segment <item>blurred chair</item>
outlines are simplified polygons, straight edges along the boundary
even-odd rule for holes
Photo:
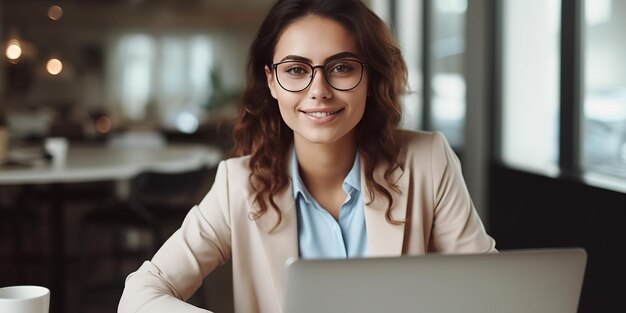
[[[74,103],[61,103],[56,105],[53,119],[50,122],[47,132],[47,137],[63,137],[73,142],[81,142],[87,140],[87,134],[85,124],[89,122],[89,118],[85,111],[78,105]]]
[[[85,133],[82,125],[78,123],[71,121],[54,121],[50,126],[48,133],[48,137],[63,137],[69,140],[78,142],[83,141],[86,139]]]
[[[33,191],[32,186],[4,185],[0,187],[0,265],[13,270],[0,272],[0,285],[14,285],[32,282],[31,270],[33,265],[37,266],[43,264],[45,260],[45,251],[47,235],[46,230],[43,226],[44,214],[37,208],[42,205],[32,195]]]
[[[205,167],[180,173],[145,172],[132,179],[130,183],[130,191],[127,199],[110,201],[83,216],[80,228],[81,271],[79,280],[79,312],[87,312],[87,305],[95,305],[102,308],[107,305],[112,305],[108,310],[114,311],[124,286],[124,281],[127,275],[138,268],[144,260],[149,260],[167,238],[177,229],[192,206],[198,203],[211,187],[216,171],[216,167]],[[202,306],[208,305],[201,290],[189,302]]]
[[[23,249],[24,244],[23,227],[25,223],[25,214],[21,208],[13,208],[5,207],[0,203],[0,264],[7,265],[15,270],[0,273],[0,281],[3,281],[3,284],[16,285],[26,281],[25,274],[25,253]]]

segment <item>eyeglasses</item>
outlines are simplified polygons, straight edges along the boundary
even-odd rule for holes
[[[299,92],[304,90],[310,86],[315,76],[315,69],[319,68],[323,69],[323,74],[326,81],[332,88],[341,91],[348,91],[357,87],[361,81],[363,76],[363,70],[366,64],[352,59],[338,59],[323,65],[314,66],[308,63],[300,61],[287,61],[276,63],[271,65],[275,71],[277,80],[280,86],[287,91],[292,92]]]

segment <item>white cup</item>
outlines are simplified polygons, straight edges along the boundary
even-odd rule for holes
[[[68,148],[69,144],[67,138],[57,137],[50,137],[45,140],[44,147],[47,153],[51,155],[52,159],[52,163],[54,167],[63,167],[65,164],[67,153]]]
[[[11,286],[9,287],[0,288],[0,312],[5,313],[48,313],[49,311],[50,292],[47,288],[39,286]]]

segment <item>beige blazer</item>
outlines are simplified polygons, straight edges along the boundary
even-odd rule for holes
[[[219,165],[214,185],[201,203],[191,209],[179,230],[175,232],[150,261],[146,261],[138,270],[128,276],[118,312],[136,312],[157,313],[208,312],[181,301],[190,297],[197,289],[205,276],[218,266],[232,258],[235,310],[239,312],[281,312],[285,293],[284,263],[289,257],[298,257],[297,213],[291,185],[274,198],[283,215],[282,224],[270,234],[269,230],[275,225],[277,214],[271,209],[256,221],[250,219],[249,214],[257,209],[253,201],[253,194],[249,181],[248,156],[222,161]],[[379,195],[371,203],[362,168],[361,177],[369,252],[371,256],[393,256],[423,254],[429,252],[456,253],[483,253],[496,251],[494,240],[487,235],[472,203],[461,174],[460,163],[443,136],[437,133],[401,131],[400,136],[404,143],[398,163],[402,166],[391,175],[403,193],[394,195],[393,220],[407,220],[403,225],[389,224],[385,219],[387,200]],[[375,179],[384,185],[384,166],[378,166],[375,172]]]

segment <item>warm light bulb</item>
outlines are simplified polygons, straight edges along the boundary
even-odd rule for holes
[[[62,63],[59,59],[53,58],[51,59],[49,59],[46,66],[47,71],[52,75],[56,75],[60,73],[61,72],[63,68],[63,64]]]
[[[48,10],[48,17],[53,20],[58,20],[62,17],[63,13],[63,9],[59,6],[57,5],[52,5]]]
[[[11,60],[16,60],[21,57],[22,53],[22,50],[18,41],[16,40],[12,40],[7,47],[5,53],[7,58]]]
[[[104,134],[105,134],[111,131],[112,127],[112,122],[110,118],[106,116],[100,116],[96,121],[96,129],[99,133]]]

